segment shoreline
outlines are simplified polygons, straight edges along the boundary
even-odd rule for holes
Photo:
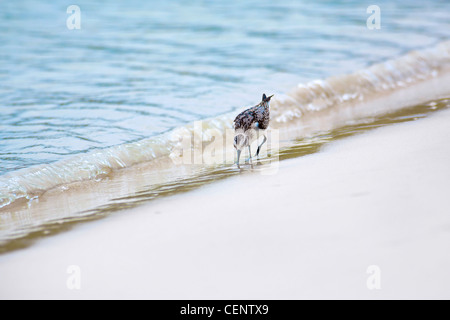
[[[167,197],[79,226],[68,232],[42,239],[31,247],[0,256],[0,298],[87,299],[314,299],[450,299],[450,277],[447,272],[450,266],[450,256],[446,255],[450,248],[450,201],[446,198],[450,186],[450,147],[447,140],[450,135],[450,110],[443,110],[417,121],[384,127],[329,144],[318,153],[280,162],[278,173],[274,175],[244,174],[182,194]],[[81,290],[69,290],[66,285],[67,268],[73,264],[81,269]],[[379,266],[381,273],[381,290],[367,290],[368,266]]]
[[[322,80],[315,80],[299,85],[278,98],[274,98],[271,105],[271,123],[268,132],[269,141],[273,129],[280,141],[290,141],[313,136],[319,132],[334,130],[348,124],[366,118],[375,117],[431,101],[449,97],[450,89],[446,84],[450,82],[450,41],[443,41],[432,47],[411,51],[402,56],[378,63],[352,73],[332,76]],[[205,163],[218,163],[214,160],[219,158],[219,163],[232,165],[234,157],[234,148],[230,147],[233,132],[231,124],[238,111],[192,122],[175,128],[164,133],[131,143],[127,143],[68,157],[62,160],[47,164],[25,168],[0,176],[0,213],[33,204],[34,199],[48,201],[48,195],[57,194],[62,190],[72,189],[97,188],[96,182],[107,180],[108,185],[120,183],[128,188],[140,188],[141,184],[134,185],[127,180],[121,181],[125,169],[138,180],[143,170],[165,171],[166,176],[153,173],[145,180],[170,183],[172,177],[179,178],[173,171],[190,172],[197,157]],[[113,198],[125,196],[120,189],[107,191]],[[99,195],[92,202],[91,208],[98,206]],[[196,154],[192,161],[186,154]],[[214,157],[207,153],[214,149]],[[75,212],[65,212],[67,217]],[[81,196],[75,190],[74,196]],[[212,158],[208,162],[203,158]],[[49,201],[59,201],[54,198]],[[191,152],[192,146],[195,152]]]

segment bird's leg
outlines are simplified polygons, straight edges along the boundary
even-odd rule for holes
[[[262,146],[267,140],[266,136],[265,135],[263,136],[264,138],[261,144],[258,146],[256,155],[254,156],[258,157],[259,155],[260,150]]]
[[[238,149],[237,152],[237,160],[236,165],[237,163],[238,168],[240,168],[239,161],[241,152],[242,151]]]
[[[251,163],[252,162],[251,149],[250,144],[248,147],[249,154],[249,158],[245,160],[247,161],[245,162],[250,162]]]

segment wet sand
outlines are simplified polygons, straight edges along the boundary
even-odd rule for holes
[[[299,158],[282,161],[276,174],[245,173],[187,193],[168,197],[79,226],[68,232],[40,240],[31,247],[0,256],[0,298],[63,298],[247,299],[352,298],[362,299],[401,298],[450,298],[450,201],[447,194],[450,189],[450,111],[444,110],[420,120],[381,128],[329,144],[320,152]],[[368,268],[371,264],[379,267],[381,289],[371,290],[367,288]],[[81,290],[68,290],[68,268],[73,265],[79,266]]]

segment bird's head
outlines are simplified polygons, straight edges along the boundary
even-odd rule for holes
[[[234,147],[235,149],[240,151],[241,150],[245,147],[248,146],[249,138],[248,136],[242,133],[238,133],[234,138]]]

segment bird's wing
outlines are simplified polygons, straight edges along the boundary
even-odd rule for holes
[[[235,118],[234,123],[235,130],[240,129],[241,129],[245,131],[251,128],[255,121],[256,117],[256,115],[253,109],[253,108],[245,110],[241,113]]]
[[[264,130],[267,129],[268,122],[266,118],[267,116],[267,112],[269,112],[262,107],[260,107],[256,109],[255,114],[255,121],[257,124],[257,128]]]

